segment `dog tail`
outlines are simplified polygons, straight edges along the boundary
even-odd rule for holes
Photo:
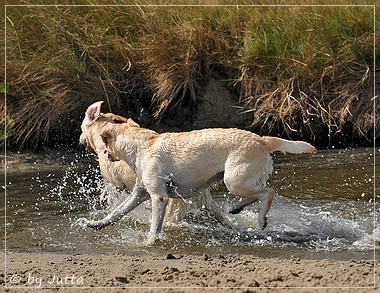
[[[310,144],[303,141],[292,141],[279,138],[275,137],[265,136],[263,138],[264,143],[267,145],[270,152],[280,151],[284,153],[291,153],[295,154],[304,153],[313,153],[317,152],[316,148]]]

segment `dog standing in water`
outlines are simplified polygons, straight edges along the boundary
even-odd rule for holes
[[[124,161],[119,161],[111,162],[108,158],[105,145],[100,135],[104,130],[107,125],[114,125],[123,123],[129,127],[139,128],[139,125],[132,120],[121,116],[110,113],[101,113],[101,107],[104,101],[97,101],[86,109],[85,117],[81,126],[82,133],[80,136],[80,143],[85,146],[87,151],[93,151],[97,154],[101,175],[110,183],[120,190],[132,190],[136,182],[136,176],[133,169]],[[201,193],[189,203],[184,201],[182,198],[170,200],[165,218],[167,223],[175,224],[183,220],[186,213],[193,209],[197,209],[203,207],[209,210],[211,215],[224,224],[230,225],[223,215],[219,206],[212,198],[209,189]],[[115,194],[109,193],[107,197],[107,202],[113,206],[115,201],[119,201],[119,198],[115,198]]]
[[[273,169],[273,164],[270,154],[276,151],[295,153],[313,153],[317,150],[311,145],[302,141],[291,141],[274,137],[260,136],[247,131],[236,129],[207,129],[175,133],[165,133],[159,134],[151,130],[134,126],[133,123],[115,124],[108,123],[102,129],[101,137],[106,147],[109,159],[114,162],[121,160],[125,161],[135,173],[137,178],[131,196],[104,218],[97,221],[87,219],[87,226],[96,229],[100,229],[117,221],[144,201],[151,199],[152,203],[152,219],[148,241],[150,244],[159,238],[167,205],[170,198],[179,198],[196,197],[203,193],[214,183],[223,180],[228,190],[233,194],[246,197],[234,207],[231,213],[236,213],[240,211],[246,206],[259,200],[263,202],[258,217],[260,229],[264,229],[267,224],[266,215],[271,206],[275,191],[265,185]]]

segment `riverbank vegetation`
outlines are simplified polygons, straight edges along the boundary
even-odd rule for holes
[[[38,148],[44,145],[63,145],[78,141],[81,121],[88,105],[97,100],[106,100],[106,110],[134,118],[143,126],[161,130],[185,130],[207,127],[239,127],[263,134],[277,135],[287,138],[308,140],[319,147],[371,145],[374,139],[374,111],[377,107],[375,96],[379,94],[379,78],[374,79],[374,68],[379,68],[380,22],[374,19],[374,6],[247,6],[243,5],[223,6],[146,6],[140,1],[140,5],[126,6],[8,6],[6,10],[6,116],[1,124],[7,123],[8,143],[13,146]],[[282,4],[282,1],[260,1],[264,4]],[[233,1],[212,1],[211,4],[225,4]],[[120,4],[117,0],[101,2],[113,5]],[[234,4],[249,4],[249,1],[235,1]],[[337,4],[347,4],[347,1],[339,0]],[[89,5],[93,1],[79,1]],[[4,102],[1,109],[5,111]]]

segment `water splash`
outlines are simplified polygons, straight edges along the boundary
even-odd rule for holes
[[[227,253],[258,253],[256,249],[262,249],[261,253],[266,255],[271,251],[278,251],[282,255],[308,252],[317,253],[329,253],[332,257],[337,252],[370,252],[374,249],[379,249],[380,241],[379,223],[374,223],[374,212],[380,207],[367,197],[370,189],[364,187],[371,183],[368,175],[340,176],[354,187],[349,197],[345,198],[343,194],[333,196],[337,191],[337,187],[326,183],[323,190],[314,187],[308,190],[302,190],[302,186],[310,186],[310,181],[301,182],[304,177],[312,178],[315,183],[317,175],[326,176],[325,172],[306,169],[302,171],[302,176],[293,170],[292,177],[282,176],[285,170],[280,170],[278,176],[282,179],[271,183],[285,188],[276,188],[282,195],[276,196],[271,210],[268,215],[268,226],[264,231],[257,229],[257,207],[249,206],[239,215],[227,215],[237,229],[231,230],[221,225],[210,217],[205,209],[193,211],[185,217],[185,221],[175,226],[165,226],[166,240],[155,247],[162,252],[173,251],[191,253],[199,253],[210,249],[214,252]],[[8,190],[8,242],[8,247],[18,248],[39,249],[50,251],[89,253],[141,252],[152,253],[156,248],[146,249],[144,243],[149,229],[151,214],[150,208],[142,205],[114,225],[100,231],[95,231],[86,227],[84,219],[99,219],[107,214],[117,202],[104,206],[101,199],[107,197],[108,193],[116,194],[116,198],[128,196],[105,183],[102,178],[94,158],[81,154],[69,158],[62,169],[41,168],[29,178],[16,177],[16,171],[8,176],[10,181],[23,183],[25,185],[13,184]],[[226,213],[239,200],[223,192],[214,192],[216,199]],[[341,172],[347,171],[344,165]],[[23,231],[28,231],[28,238]],[[289,189],[294,193],[289,195]]]
[[[87,218],[79,218],[73,222],[70,226],[71,231],[72,229],[81,228],[87,228],[87,224],[88,220]]]
[[[373,230],[372,223],[368,215],[373,214],[373,205],[369,203],[345,200],[334,201],[328,200],[300,200],[277,196],[268,217],[268,226],[264,231],[258,230],[258,211],[256,207],[249,207],[241,213],[236,215],[227,214],[228,210],[233,206],[236,200],[225,194],[218,194],[218,199],[229,219],[236,229],[230,230],[213,221],[205,210],[194,210],[186,217],[184,222],[175,227],[165,227],[169,236],[167,240],[169,247],[179,249],[187,245],[200,245],[224,247],[229,246],[246,246],[277,247],[281,248],[290,247],[297,247],[312,251],[365,250],[372,249],[371,240],[378,244],[380,232]],[[73,204],[73,199],[79,198],[87,202],[88,211],[87,216],[91,218],[100,218],[112,209],[114,205],[105,209],[99,203],[100,196],[103,190],[107,189],[115,193],[119,192],[105,183],[96,169],[89,169],[79,176],[77,168],[73,166],[68,168],[61,179],[62,183],[51,190],[68,204]],[[104,244],[119,246],[124,245],[136,247],[142,245],[149,229],[150,217],[150,209],[142,205],[134,212],[126,216],[124,220],[118,224],[119,228],[115,233],[108,233],[100,240]],[[86,229],[85,220],[79,217],[70,225]],[[189,231],[185,235],[191,235],[190,239],[183,239],[178,234],[182,234],[184,229]],[[68,180],[73,185],[77,186],[76,191],[68,187]],[[91,184],[87,181],[92,177]],[[120,194],[124,198],[127,194]]]

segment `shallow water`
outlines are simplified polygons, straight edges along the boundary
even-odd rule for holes
[[[250,254],[262,257],[356,259],[372,259],[380,247],[380,223],[375,221],[374,212],[380,209],[375,199],[374,176],[378,177],[379,171],[374,169],[374,155],[380,159],[380,149],[357,148],[342,150],[323,150],[314,155],[274,154],[274,171],[268,183],[278,192],[268,216],[268,227],[263,231],[257,229],[257,207],[251,205],[238,215],[229,215],[230,220],[239,228],[234,232],[213,221],[203,209],[191,212],[180,225],[165,227],[166,240],[152,247],[145,246],[144,241],[149,230],[150,210],[145,203],[118,223],[99,232],[82,227],[77,220],[83,217],[98,219],[108,211],[99,204],[99,196],[105,185],[101,178],[93,155],[68,150],[51,152],[43,155],[8,154],[3,190],[7,202],[1,201],[0,208],[6,216],[6,248],[15,251],[104,254],[124,253],[143,254],[165,253],[222,254],[233,253]],[[216,199],[227,212],[238,199],[232,196],[223,188],[212,191]],[[0,232],[4,233],[3,225]]]

